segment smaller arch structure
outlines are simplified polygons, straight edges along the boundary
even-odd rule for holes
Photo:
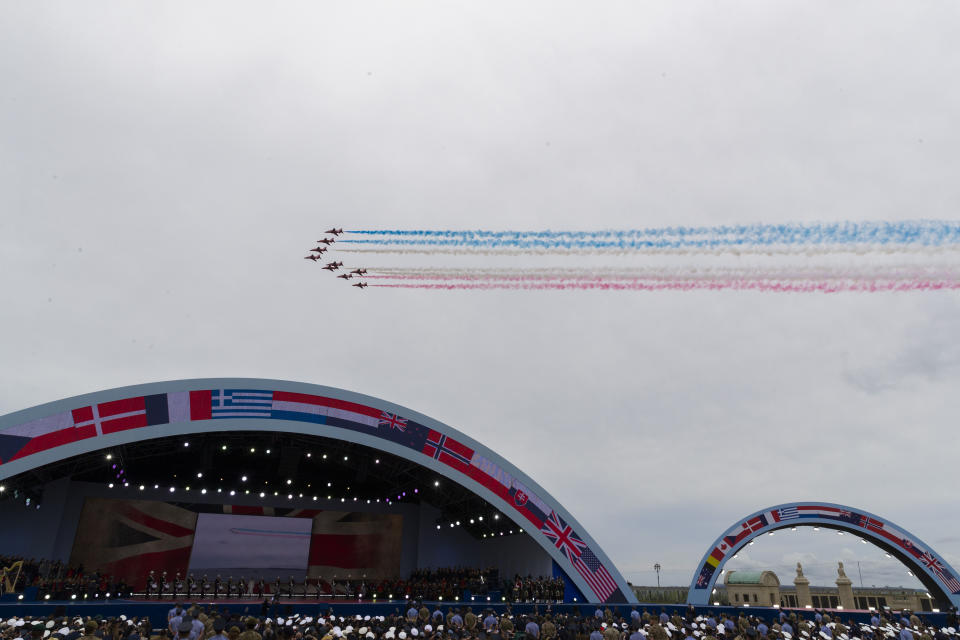
[[[960,605],[960,574],[928,545],[905,529],[887,520],[868,512],[843,505],[821,502],[793,502],[770,507],[747,516],[733,525],[714,542],[701,559],[688,591],[688,603],[695,605],[706,605],[710,603],[713,590],[726,562],[757,537],[776,530],[801,526],[822,527],[852,533],[871,543],[897,558],[912,570],[941,608]]]

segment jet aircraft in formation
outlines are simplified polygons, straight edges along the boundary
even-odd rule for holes
[[[327,237],[317,241],[318,245],[310,250],[311,254],[303,258],[317,262],[322,256],[322,254],[328,251],[330,245],[336,242],[336,236],[343,234],[343,229],[334,227],[324,232],[328,234],[332,234],[335,237]],[[337,276],[339,279],[350,280],[355,276],[360,277],[366,274],[367,270],[362,268],[358,268],[347,273],[343,273]],[[343,261],[335,261],[327,263],[322,267],[324,270],[335,271],[339,270],[343,265]],[[368,286],[364,281],[351,285],[362,289]]]

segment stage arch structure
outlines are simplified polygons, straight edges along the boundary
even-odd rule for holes
[[[511,518],[543,548],[589,601],[601,603],[636,603],[632,589],[586,530],[546,491],[516,467],[485,446],[457,430],[423,414],[388,401],[340,389],[290,381],[241,378],[218,378],[169,381],[123,387],[69,398],[0,416],[0,480],[75,456],[116,446],[164,437],[202,433],[247,431],[297,433],[346,441],[391,453],[427,468],[467,488]]]
[[[765,534],[782,529],[801,527],[821,527],[850,533],[878,547],[898,559],[918,577],[941,609],[946,610],[950,606],[960,606],[960,574],[927,544],[904,528],[874,514],[848,506],[822,502],[794,502],[774,506],[754,513],[738,521],[713,543],[699,563],[688,592],[688,604],[706,605],[711,603],[715,584],[722,574],[725,563],[752,541]]]

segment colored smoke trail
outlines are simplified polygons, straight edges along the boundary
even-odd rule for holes
[[[960,281],[859,281],[855,280],[831,281],[812,281],[788,282],[769,280],[691,280],[667,282],[661,281],[608,281],[566,280],[562,281],[497,281],[436,283],[422,282],[412,283],[374,284],[370,287],[446,290],[567,290],[648,291],[741,290],[794,293],[887,292],[946,290],[960,289]]]
[[[803,224],[767,224],[581,231],[451,230],[356,230],[334,248],[359,260],[371,256],[395,256],[395,262],[367,268],[371,287],[446,290],[608,290],[612,291],[701,290],[745,290],[779,292],[852,292],[960,290],[960,221],[919,220],[902,222],[850,222]],[[426,257],[426,264],[419,264],[413,256]]]
[[[391,247],[355,249],[337,249],[342,253],[386,255],[441,255],[464,256],[604,256],[642,255],[655,256],[707,256],[730,255],[793,256],[856,255],[881,254],[890,255],[904,254],[908,255],[915,254],[930,255],[960,252],[960,244],[934,247],[923,247],[903,245],[838,245],[830,248],[811,246],[770,246],[752,247],[743,245],[711,248],[688,248],[636,249],[630,250],[615,248],[600,249],[596,248],[506,249],[426,248],[397,248]]]
[[[617,268],[389,268],[373,269],[368,277],[374,279],[414,280],[517,281],[560,280],[593,280],[597,281],[626,280],[848,280],[872,281],[881,280],[896,281],[960,281],[960,265],[879,265],[872,267],[854,267],[823,265],[779,267],[706,267],[696,266]]]
[[[358,230],[350,233],[371,237],[341,240],[345,243],[406,246],[455,247],[482,249],[570,249],[581,248],[631,251],[635,250],[693,248],[708,249],[724,247],[782,245],[831,245],[854,244],[885,246],[891,245],[936,246],[960,243],[960,222],[919,220],[903,222],[850,222],[819,224],[746,225],[707,227],[672,227],[629,230],[570,231],[412,230]]]

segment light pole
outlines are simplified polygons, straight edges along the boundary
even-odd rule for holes
[[[657,583],[658,589],[660,588],[660,584],[659,575],[661,569],[661,565],[659,563],[655,563],[654,568],[655,571],[657,575]]]

